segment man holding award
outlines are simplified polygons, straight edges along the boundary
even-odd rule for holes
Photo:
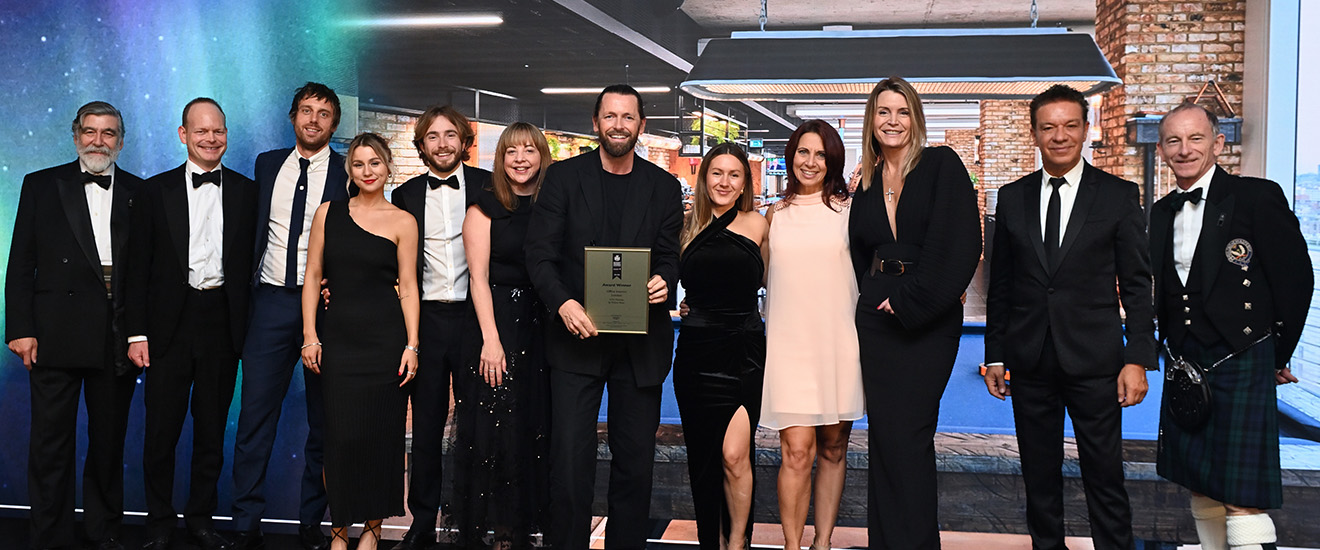
[[[558,321],[547,323],[546,352],[551,371],[552,409],[550,547],[563,549],[588,547],[596,461],[596,423],[603,390],[609,385],[609,444],[612,455],[608,510],[607,545],[613,548],[645,548],[648,529],[655,435],[659,421],[661,385],[669,371],[673,340],[671,288],[678,282],[679,233],[682,223],[681,191],[675,177],[633,152],[645,124],[641,95],[629,85],[615,85],[605,88],[598,97],[592,123],[599,137],[600,148],[549,166],[531,219],[526,245],[528,268],[535,288]]]

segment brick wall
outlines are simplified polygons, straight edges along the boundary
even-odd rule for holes
[[[981,102],[981,112],[980,121],[982,138],[978,146],[981,163],[978,189],[983,213],[985,209],[985,191],[998,188],[1014,181],[1036,169],[1036,150],[1030,135],[1029,100],[988,100]]]
[[[1103,145],[1094,152],[1094,165],[1127,179],[1142,182],[1142,149],[1127,142],[1125,123],[1139,112],[1162,114],[1198,92],[1207,80],[1217,80],[1233,110],[1241,114],[1244,69],[1246,1],[1097,0],[1096,25],[1097,42],[1124,84],[1105,94],[1100,117]],[[1229,146],[1219,158],[1220,164],[1231,172],[1237,172],[1240,164],[1240,146]],[[1166,168],[1161,168],[1160,181],[1172,181]],[[1165,184],[1156,193],[1162,195]]]

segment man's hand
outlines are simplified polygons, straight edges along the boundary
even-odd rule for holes
[[[148,341],[129,342],[127,353],[128,358],[139,368],[146,368],[150,366],[149,357]]]
[[[1276,370],[1276,381],[1278,385],[1300,382],[1296,376],[1292,374],[1289,366],[1282,369]]]
[[[690,309],[687,304],[685,297],[679,304],[679,308],[678,309],[680,317],[686,317],[690,313]]]
[[[649,295],[648,303],[653,304],[662,303],[667,300],[668,294],[667,284],[660,275],[653,275],[647,284]]]
[[[570,333],[582,339],[598,335],[596,327],[583,308],[576,300],[569,299],[561,305],[558,312],[565,326]]]
[[[30,371],[37,360],[37,355],[38,343],[35,337],[16,338],[8,343],[8,348],[21,359],[26,369]]]
[[[1122,407],[1128,407],[1138,404],[1144,400],[1149,388],[1144,367],[1136,364],[1125,364],[1117,379],[1117,398]]]
[[[1006,381],[1006,368],[1002,365],[995,365],[993,366],[987,366],[984,378],[988,392],[995,397],[1002,400],[1011,395],[1011,391]]]

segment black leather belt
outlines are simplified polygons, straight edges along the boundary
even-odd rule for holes
[[[880,273],[895,276],[902,276],[907,270],[916,266],[916,262],[903,261],[894,259],[884,259],[875,257],[868,273],[873,276],[877,273]]]

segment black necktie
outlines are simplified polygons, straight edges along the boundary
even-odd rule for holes
[[[457,177],[452,175],[442,180],[433,176],[428,176],[428,183],[431,190],[439,188],[442,184],[448,186],[455,190],[459,190],[459,183]]]
[[[1174,191],[1170,200],[1170,207],[1175,214],[1181,211],[1182,206],[1189,202],[1195,205],[1200,203],[1203,197],[1203,192],[1204,188],[1198,188],[1192,191],[1185,192]]]
[[[108,190],[111,188],[112,178],[110,175],[94,175],[86,172],[82,172],[82,176],[85,184],[90,183],[95,183],[103,189]]]
[[[307,197],[309,159],[299,157],[300,172],[296,186],[291,211],[289,233],[286,252],[286,266],[284,286],[291,288],[298,286],[297,272],[299,252],[299,241],[303,229]]]
[[[221,171],[219,169],[208,172],[192,174],[192,184],[194,188],[200,188],[203,184],[211,183],[219,186],[221,183]]]
[[[1061,202],[1059,187],[1067,182],[1064,178],[1050,178],[1049,183],[1052,187],[1051,193],[1047,207],[1044,243],[1046,254],[1046,259],[1052,264],[1059,248],[1060,234]]]

